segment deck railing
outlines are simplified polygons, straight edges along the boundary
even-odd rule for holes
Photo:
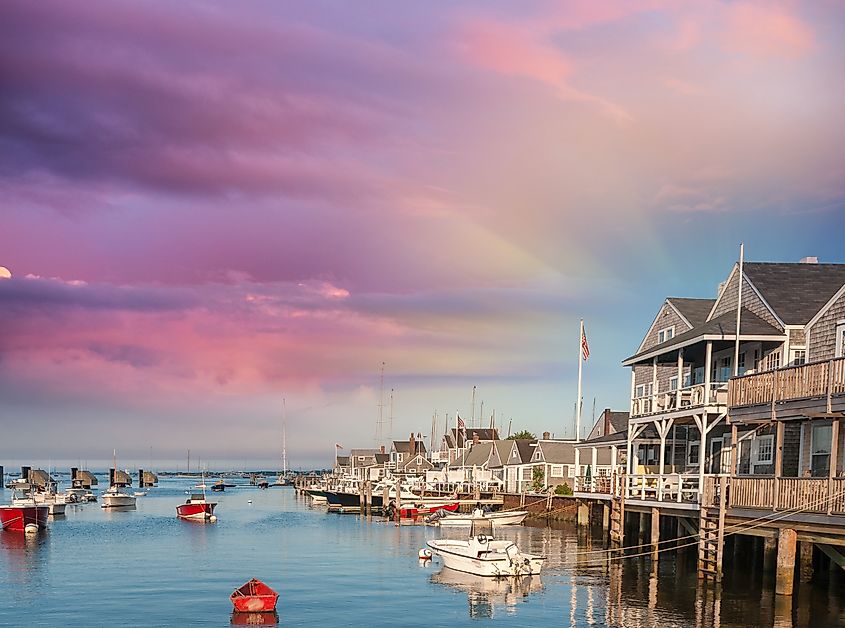
[[[729,483],[728,506],[734,508],[744,508],[777,511],[791,511],[797,513],[845,514],[845,478],[780,478],[756,476],[744,477],[731,477]]]
[[[684,503],[699,503],[699,474],[689,474],[667,473],[665,474],[638,474],[626,476],[624,489],[626,499],[649,501]]]
[[[727,382],[713,382],[708,386],[702,383],[683,387],[678,391],[677,389],[660,392],[632,399],[632,416],[641,416],[669,412],[689,407],[699,407],[709,405],[723,405],[727,403]]]
[[[746,406],[809,398],[822,398],[830,395],[845,394],[845,357],[818,362],[733,378],[729,381],[728,404],[732,407]]]

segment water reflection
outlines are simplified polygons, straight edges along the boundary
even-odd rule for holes
[[[279,618],[277,612],[246,612],[232,611],[231,624],[238,625],[268,625],[273,626],[278,625]]]
[[[467,592],[469,616],[473,618],[493,618],[498,608],[508,615],[516,614],[518,604],[526,601],[530,593],[542,590],[543,586],[539,576],[532,576],[505,578],[487,578],[459,572],[445,567],[430,577],[431,582],[461,590]]]

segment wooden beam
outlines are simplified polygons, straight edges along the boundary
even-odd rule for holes
[[[842,553],[832,546],[824,544],[817,544],[816,546],[824,553],[829,557],[834,564],[838,565],[841,569],[845,570],[845,557]]]
[[[779,531],[778,542],[776,569],[776,594],[781,595],[793,595],[796,543],[797,535],[793,529],[783,529]]]
[[[697,535],[698,531],[697,526],[693,525],[690,519],[683,517],[677,517],[677,520],[679,523],[686,531],[690,535]]]

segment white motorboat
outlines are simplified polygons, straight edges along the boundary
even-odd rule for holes
[[[492,536],[482,533],[476,534],[479,528],[474,525],[472,529],[472,535],[466,540],[441,539],[428,541],[427,544],[434,554],[440,557],[445,567],[457,571],[485,577],[501,577],[539,575],[546,556],[522,553],[513,541],[503,540],[495,540]],[[488,522],[487,527],[491,527]]]
[[[69,501],[65,494],[52,492],[33,492],[32,497],[36,504],[47,506],[48,510],[50,516],[60,516],[65,514],[66,505]]]
[[[102,501],[101,508],[130,508],[136,506],[136,497],[122,490],[116,485],[111,487],[101,495]]]
[[[526,511],[487,512],[477,509],[470,514],[465,514],[457,513],[440,516],[436,513],[430,517],[426,522],[432,525],[447,526],[460,526],[469,527],[478,522],[488,521],[494,526],[517,525],[521,524],[529,513]]]

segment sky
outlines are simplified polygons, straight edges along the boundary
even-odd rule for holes
[[[845,194],[845,6],[837,2],[459,2],[277,3],[8,0],[0,18],[0,268],[0,353],[0,465],[108,461],[115,448],[125,465],[184,466],[187,450],[211,467],[279,465],[284,423],[290,468],[330,465],[336,447],[375,447],[381,411],[383,440],[443,429],[458,414],[503,429],[573,435],[580,317],[584,319],[592,356],[584,365],[584,423],[604,408],[627,409],[630,375],[619,363],[635,351],[665,296],[713,297],[745,242],[746,260],[791,262],[812,254],[824,262],[844,262]]]

